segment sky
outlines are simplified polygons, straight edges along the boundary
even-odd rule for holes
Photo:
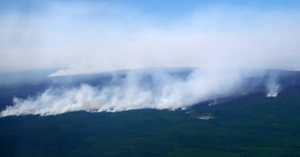
[[[298,43],[300,36],[300,2],[296,0],[253,0],[249,1],[233,0],[166,0],[162,1],[156,0],[147,1],[133,0],[92,0],[32,1],[14,0],[8,1],[0,0],[0,71],[26,70],[33,69],[51,69],[56,68],[61,69],[49,76],[85,74],[126,69],[139,69],[157,67],[200,67],[217,69],[222,68],[262,68],[300,70],[300,47]]]

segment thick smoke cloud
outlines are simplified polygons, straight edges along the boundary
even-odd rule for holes
[[[246,75],[241,73],[241,72],[229,70],[211,70],[207,71],[201,70],[196,70],[186,77],[181,77],[175,76],[170,73],[158,70],[153,72],[129,71],[127,75],[123,80],[119,78],[115,78],[110,84],[103,87],[95,87],[85,84],[78,87],[68,88],[58,88],[48,89],[44,92],[36,97],[30,97],[26,99],[13,98],[14,105],[8,107],[3,111],[1,113],[1,117],[13,115],[26,115],[30,114],[35,115],[55,115],[73,111],[103,112],[101,111],[109,112],[126,111],[126,110],[150,108],[153,109],[168,109],[170,110],[183,109],[197,103],[214,99],[240,94],[241,88]]]

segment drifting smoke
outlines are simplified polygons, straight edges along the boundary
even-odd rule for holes
[[[0,40],[1,46],[0,69],[20,69],[65,68],[48,75],[54,77],[59,76],[85,74],[114,71],[125,69],[140,69],[152,67],[197,67],[217,69],[228,68],[295,69],[300,69],[299,40],[300,34],[299,23],[300,11],[276,11],[271,10],[263,11],[253,9],[230,7],[209,7],[205,9],[194,9],[181,16],[175,16],[169,21],[170,17],[153,14],[121,4],[94,2],[85,3],[81,2],[62,2],[56,1],[35,12],[25,14],[21,12],[4,14],[0,23]],[[19,115],[54,115],[72,111],[111,112],[148,108],[173,110],[187,107],[199,102],[235,95],[242,92],[245,75],[235,70],[209,70],[204,72],[197,70],[184,79],[175,77],[167,72],[155,72],[148,74],[152,78],[150,83],[144,80],[146,73],[142,72],[129,72],[123,82],[111,84],[101,88],[88,85],[64,89],[50,88],[38,96],[25,99],[15,98],[13,101],[14,105],[6,108],[0,116]],[[274,79],[267,86],[268,92],[267,96],[276,96],[280,88]],[[35,6],[31,8],[40,8]]]
[[[272,77],[271,76],[267,82],[266,86],[267,90],[267,95],[265,96],[270,97],[275,97],[277,96],[279,92],[281,87],[279,83],[277,81],[277,77],[275,76]]]
[[[170,110],[183,109],[197,103],[214,99],[236,95],[239,91],[242,85],[245,76],[237,71],[221,70],[211,70],[207,71],[195,70],[185,77],[184,78],[175,76],[170,73],[162,71],[147,72],[135,72],[129,71],[123,81],[120,78],[112,79],[112,82],[104,87],[95,87],[85,84],[69,89],[48,89],[43,93],[34,98],[30,97],[26,99],[13,98],[14,106],[8,106],[5,110],[1,112],[1,117],[16,115],[39,115],[43,116],[50,115],[55,115],[73,111],[103,112],[115,112],[128,110],[149,108],[154,109],[168,109]]]

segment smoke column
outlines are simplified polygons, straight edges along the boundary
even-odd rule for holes
[[[271,76],[267,82],[266,86],[267,90],[267,95],[265,96],[270,97],[277,97],[277,96],[279,92],[281,87],[279,83],[277,83],[277,77],[275,76]]]

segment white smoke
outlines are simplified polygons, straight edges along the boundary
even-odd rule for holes
[[[199,102],[235,95],[242,85],[244,77],[240,72],[227,70],[214,70],[204,71],[196,70],[183,79],[174,76],[169,73],[161,71],[156,71],[149,73],[152,78],[152,83],[141,81],[146,74],[145,72],[139,72],[129,71],[123,83],[108,86],[101,88],[84,84],[80,86],[69,89],[48,89],[43,93],[34,98],[30,97],[26,99],[14,98],[13,102],[14,106],[9,106],[1,112],[1,117],[16,115],[39,115],[43,116],[50,115],[55,115],[75,111],[102,112],[113,112],[147,108],[156,109],[168,109],[170,110],[183,109]]]
[[[54,2],[38,16],[33,14],[10,13],[4,14],[0,23],[0,42],[2,46],[0,57],[0,70],[7,68],[16,69],[65,68],[51,74],[50,76],[57,76],[98,73],[126,69],[140,69],[152,67],[167,67],[242,68],[253,68],[300,69],[299,40],[300,34],[299,23],[300,11],[261,11],[253,8],[217,7],[197,10],[192,10],[184,16],[175,18],[168,22],[163,22],[170,18],[150,15],[138,9],[115,4],[95,2],[91,3],[63,2]],[[30,97],[26,99],[14,98],[14,105],[1,112],[1,116],[34,114],[35,115],[54,115],[72,111],[107,111],[111,112],[145,108],[162,109],[176,109],[185,108],[197,102],[211,100],[236,94],[242,86],[244,75],[237,71],[211,70],[205,72],[195,71],[186,79],[179,79],[163,72],[155,72],[150,74],[155,82],[151,88],[145,87],[141,83],[143,73],[129,73],[124,83],[118,85],[99,88],[86,85],[70,89],[57,89],[51,88],[36,97]],[[267,96],[277,96],[280,86],[272,81],[267,86],[268,92]]]
[[[279,83],[277,81],[277,77],[275,76],[271,76],[267,82],[266,85],[267,91],[267,95],[265,96],[270,97],[277,97],[277,96],[279,92],[281,87]]]

